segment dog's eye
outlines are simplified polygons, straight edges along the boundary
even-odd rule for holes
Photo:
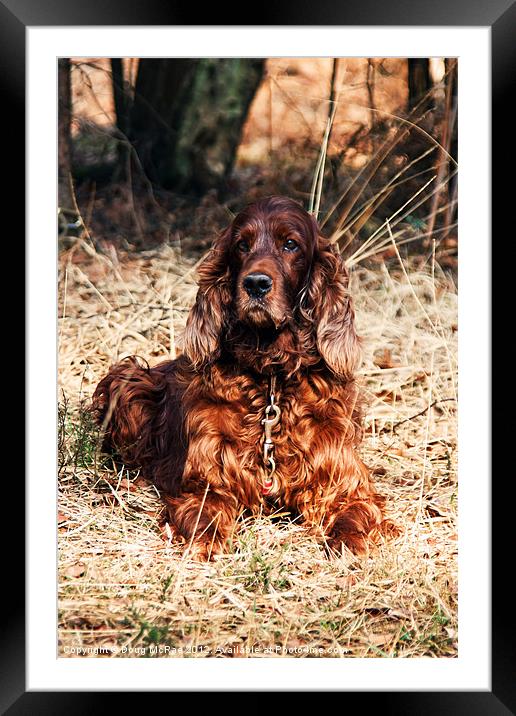
[[[244,253],[248,253],[250,250],[250,246],[248,242],[244,240],[242,240],[238,242],[237,246],[238,250]]]
[[[292,239],[287,239],[284,243],[283,247],[285,251],[292,252],[296,251],[299,247],[297,243],[297,242]]]

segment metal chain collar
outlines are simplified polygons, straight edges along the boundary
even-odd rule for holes
[[[273,373],[270,377],[268,400],[265,412],[265,417],[261,422],[264,427],[263,457],[265,465],[269,472],[269,474],[263,482],[262,489],[262,495],[268,495],[271,491],[274,484],[274,475],[276,467],[274,456],[274,445],[272,437],[272,430],[280,421],[281,411],[275,400],[275,389],[276,377]]]

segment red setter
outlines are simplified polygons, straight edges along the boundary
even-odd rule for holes
[[[160,491],[168,511],[168,520],[174,535],[193,544],[195,555],[204,559],[227,549],[239,513],[269,512],[281,506],[297,516],[335,552],[344,545],[357,554],[367,549],[368,542],[392,527],[382,514],[383,498],[375,492],[368,470],[355,451],[361,436],[358,393],[353,374],[360,357],[360,341],[355,332],[353,307],[348,291],[348,275],[338,252],[321,236],[315,219],[293,200],[281,196],[262,199],[243,210],[217,240],[200,268],[199,291],[187,320],[182,356],[152,368],[142,367],[134,356],[114,366],[96,388],[92,406],[106,433],[107,441],[128,467],[138,468]]]

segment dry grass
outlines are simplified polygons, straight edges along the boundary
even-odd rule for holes
[[[452,657],[457,655],[456,410],[456,288],[430,256],[426,264],[384,266],[374,271],[355,265],[352,280],[359,331],[364,339],[363,386],[369,401],[363,455],[373,469],[378,490],[387,496],[390,515],[403,529],[402,536],[363,559],[345,556],[330,562],[319,547],[297,524],[263,518],[248,521],[236,537],[237,551],[208,565],[194,562],[160,532],[157,519],[162,508],[155,489],[124,470],[118,473],[96,453],[97,436],[83,409],[95,386],[112,362],[134,352],[154,363],[173,355],[175,343],[196,292],[194,263],[169,246],[136,255],[97,252],[88,244],[80,241],[60,256],[59,378],[61,397],[59,428],[59,655],[174,656],[249,656]]]

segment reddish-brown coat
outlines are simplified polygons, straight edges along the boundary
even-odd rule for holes
[[[355,334],[352,302],[347,290],[348,277],[340,256],[320,234],[313,218],[291,200],[275,196],[254,204],[239,215],[217,241],[201,269],[197,299],[187,321],[183,356],[150,369],[131,358],[113,367],[96,389],[92,405],[106,432],[106,442],[115,448],[128,466],[137,467],[160,488],[174,534],[193,542],[200,558],[226,549],[240,511],[256,513],[282,507],[301,517],[305,525],[337,551],[344,544],[355,552],[364,551],[371,539],[393,527],[382,514],[383,499],[375,491],[368,471],[355,451],[361,438],[359,397],[353,374],[359,359],[359,340]],[[281,410],[281,420],[273,430],[275,469],[273,490],[264,498],[262,487],[269,473],[263,459],[264,419],[271,373],[276,377],[275,399]],[[272,290],[255,301],[243,288],[244,277],[262,271],[272,279]]]

